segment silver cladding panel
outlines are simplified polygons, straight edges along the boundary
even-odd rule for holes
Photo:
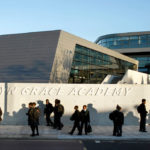
[[[42,32],[28,33],[22,34],[4,35],[0,36],[0,82],[26,82],[45,83],[49,82],[50,74],[52,67],[58,41],[59,37],[60,31],[49,31],[47,32]]]

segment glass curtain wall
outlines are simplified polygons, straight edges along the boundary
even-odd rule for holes
[[[105,47],[112,49],[118,49],[131,48],[135,48],[150,47],[150,35],[146,34],[145,35],[141,35],[129,36],[117,36],[109,38],[105,38],[98,41],[97,44],[98,44]]]
[[[129,56],[129,57],[133,57],[131,58],[135,59],[139,61],[139,65],[138,68],[139,66],[138,70],[139,72],[150,73],[150,56],[131,56],[133,55]]]
[[[136,68],[135,64],[130,63],[116,58],[108,55],[91,49],[78,45],[76,45],[75,50],[74,56],[71,69],[69,80],[69,83],[101,83],[108,74],[115,75],[123,75],[126,71],[128,69],[132,69],[133,71],[135,67]]]

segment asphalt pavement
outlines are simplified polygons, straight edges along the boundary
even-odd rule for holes
[[[15,140],[1,139],[0,142],[0,150],[134,150],[132,149],[141,150],[150,150],[150,141],[109,141],[91,140]]]

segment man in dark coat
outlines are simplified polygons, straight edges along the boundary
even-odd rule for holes
[[[55,101],[54,114],[54,129],[58,128],[56,129],[61,130],[63,128],[63,124],[61,122],[61,118],[64,112],[64,108],[62,104],[60,104],[60,100],[56,99]]]
[[[32,117],[33,113],[32,115],[33,109],[33,103],[29,103],[28,109],[29,108],[27,113],[26,114],[28,117],[28,124],[30,127],[32,132],[31,136],[34,136],[35,134],[35,127],[33,123],[33,115]]]
[[[31,136],[39,135],[38,129],[39,121],[40,112],[38,108],[34,107],[36,106],[36,103],[29,103],[29,109],[27,114],[28,116],[28,124],[30,125],[32,133]],[[35,134],[35,129],[37,132],[37,134]]]
[[[50,100],[46,99],[46,106],[44,110],[44,115],[45,113],[46,117],[47,126],[53,126],[53,122],[51,120],[50,116],[54,109],[52,105],[49,101]]]
[[[33,112],[31,113],[33,113],[32,117],[33,116],[32,120],[33,118],[32,122],[33,120],[33,124],[36,131],[36,135],[39,136],[39,132],[38,127],[39,123],[40,111],[38,107],[36,107],[36,104],[37,103],[33,102],[33,110],[32,108]]]
[[[118,105],[117,104],[116,110],[115,110],[111,113],[110,114],[109,118],[113,121],[114,125],[113,136],[122,136],[122,126],[124,123],[124,115],[121,111],[122,108]]]
[[[30,112],[33,106],[33,103],[29,103],[28,105],[28,109],[29,108],[27,113],[26,114],[28,117],[28,125],[31,126],[31,119]]]
[[[146,103],[146,99],[142,99],[142,103],[138,106],[138,109],[137,107],[139,114],[140,112],[140,127],[139,131],[142,132],[147,132],[146,129],[145,125],[146,127],[146,118],[148,111],[147,113],[145,105]]]
[[[79,135],[82,135],[83,125],[85,129],[85,133],[87,136],[88,132],[87,129],[88,125],[90,122],[90,114],[88,110],[86,105],[84,105],[82,110],[80,114],[81,124],[81,129]]]
[[[2,111],[0,107],[0,121],[2,121]]]
[[[68,133],[72,135],[77,127],[78,131],[78,135],[80,132],[80,113],[78,109],[78,106],[76,106],[74,107],[75,111],[72,115],[70,119],[70,120],[75,122],[74,123],[72,130]]]

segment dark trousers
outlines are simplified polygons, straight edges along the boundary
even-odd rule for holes
[[[122,125],[120,124],[114,123],[114,127],[113,134],[115,136],[122,136]]]
[[[70,133],[71,133],[72,135],[77,127],[79,134],[80,132],[80,123],[75,121],[72,129]]]
[[[38,125],[35,125],[35,129],[37,134],[39,134]]]
[[[38,125],[30,125],[32,133],[32,135],[35,135],[35,131],[36,129],[36,133],[39,134],[38,127]]]
[[[61,115],[54,115],[54,128],[56,128],[60,129],[64,126],[63,125],[61,122]]]
[[[31,131],[32,131],[32,135],[35,135],[35,126],[34,125],[30,125]]]
[[[53,125],[53,122],[52,122],[50,117],[51,113],[46,113],[46,119],[47,125]]]
[[[145,131],[146,129],[145,124],[146,126],[146,115],[140,115],[140,131]]]
[[[81,125],[80,134],[82,134],[83,126],[84,128],[85,134],[89,133],[87,131],[88,122],[81,122]]]

